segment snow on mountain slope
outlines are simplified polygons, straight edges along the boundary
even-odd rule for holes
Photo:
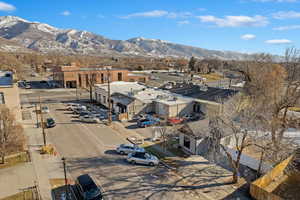
[[[56,51],[67,54],[80,54],[103,55],[118,55],[149,56],[164,57],[168,56],[179,57],[187,57],[210,58],[231,59],[235,59],[239,60],[243,59],[248,55],[240,53],[227,51],[217,51],[177,44],[157,39],[146,39],[141,37],[129,39],[125,41],[119,40],[112,40],[90,32],[71,29],[68,30],[55,28],[47,24],[36,22],[31,22],[18,17],[9,16],[0,17],[0,37],[16,42],[24,47],[46,53]]]

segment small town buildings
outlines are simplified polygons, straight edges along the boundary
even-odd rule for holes
[[[148,81],[147,76],[140,76],[129,74],[129,71],[125,69],[115,69],[110,66],[96,67],[84,67],[76,65],[76,63],[72,63],[71,65],[65,66],[61,66],[54,69],[53,74],[53,80],[60,84],[62,87],[71,88],[86,88],[90,86],[90,85],[107,83],[108,79],[108,74],[111,82],[118,81],[135,81],[144,82]]]
[[[195,102],[193,98],[184,97],[184,96],[172,93],[168,91],[153,88],[149,88],[136,82],[114,82],[110,84],[111,98],[112,107],[114,111],[124,115],[124,119],[131,120],[136,114],[153,113],[159,117],[166,119],[174,117],[181,117],[186,115],[190,115],[194,113],[201,113],[203,108],[202,109],[199,102]],[[96,84],[95,89],[94,100],[108,107],[108,84]]]

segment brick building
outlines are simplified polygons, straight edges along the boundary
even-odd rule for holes
[[[110,73],[110,82],[119,81],[144,82],[144,83],[148,80],[148,76],[142,76],[134,75],[130,74],[128,70],[124,69],[115,69],[110,66],[98,67],[85,67],[79,66],[74,63],[70,64],[72,65],[66,66],[61,66],[57,68],[53,71],[53,80],[58,82],[62,87],[69,88],[77,88],[75,87],[83,88],[87,88],[90,83],[95,84],[99,84],[106,83],[108,79],[108,73]]]

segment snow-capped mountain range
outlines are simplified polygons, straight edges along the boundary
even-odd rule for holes
[[[19,17],[11,16],[2,16],[0,19],[0,37],[20,45],[21,47],[45,53],[52,52],[60,52],[66,54],[78,54],[101,55],[110,55],[143,56],[165,57],[169,56],[176,57],[189,57],[208,58],[231,59],[242,60],[244,59],[249,55],[236,52],[226,51],[217,51],[173,43],[157,39],[147,39],[140,37],[134,38],[127,40],[112,40],[90,32],[71,29],[59,29],[43,23],[28,21]],[[0,40],[0,50],[2,45]]]

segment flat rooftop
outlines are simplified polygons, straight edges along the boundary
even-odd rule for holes
[[[136,82],[129,82],[119,81],[117,82],[112,82],[110,85],[111,94],[115,93],[119,93],[133,97],[145,103],[150,103],[154,101],[170,105],[183,104],[188,103],[193,101],[193,98],[185,97],[181,95],[169,92],[169,91],[158,89],[153,88],[149,88],[143,85]],[[96,88],[101,89],[108,91],[108,85],[107,83],[105,84],[95,84]]]
[[[136,82],[131,82],[118,81],[110,83],[110,88],[111,94],[115,93],[116,92],[126,95],[127,95],[130,93],[141,90],[146,89],[146,86],[140,84]],[[98,89],[102,89],[103,90],[108,91],[108,84],[106,83],[104,84],[95,84],[96,90]]]

